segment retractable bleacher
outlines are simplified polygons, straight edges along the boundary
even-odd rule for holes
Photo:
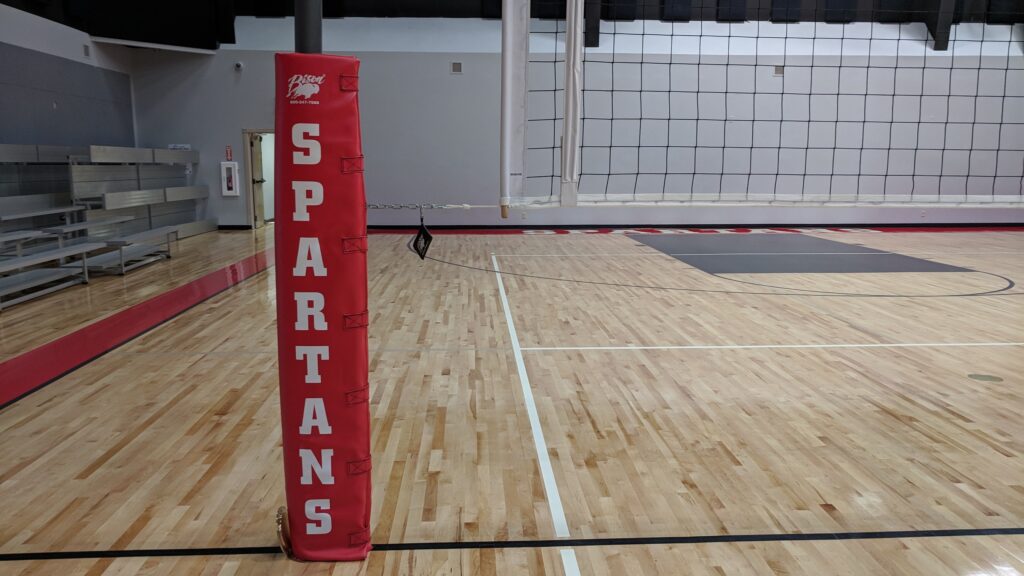
[[[0,144],[0,308],[87,281],[90,273],[125,274],[131,270],[172,256],[172,244],[183,238],[216,229],[216,220],[195,220],[196,213],[209,192],[206,186],[192,184],[191,166],[200,160],[197,151],[105,146],[72,147]]]
[[[89,282],[89,273],[86,254],[106,248],[105,244],[96,242],[79,244],[72,246],[49,250],[30,255],[0,260],[0,309],[54,292],[72,285]],[[71,259],[78,256],[78,263],[62,265],[65,259]],[[57,264],[52,267],[43,266],[52,262]]]

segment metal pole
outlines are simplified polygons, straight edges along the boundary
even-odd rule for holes
[[[502,218],[508,218],[512,187],[511,179],[512,161],[512,110],[513,106],[512,97],[514,73],[513,68],[513,52],[515,48],[514,37],[516,32],[514,28],[515,18],[515,0],[503,0],[502,5],[502,28],[500,106],[500,162],[499,203]]]
[[[299,53],[316,54],[322,53],[322,0],[295,0],[295,52]]]
[[[521,193],[524,178],[526,85],[528,53],[530,0],[503,0],[502,5],[502,22],[500,147],[500,194],[501,218],[507,218],[512,197]]]

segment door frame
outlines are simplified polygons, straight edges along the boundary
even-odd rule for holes
[[[252,184],[254,183],[253,172],[253,147],[254,137],[265,134],[274,134],[274,129],[243,129],[243,140],[244,148],[246,181],[249,192],[251,210],[250,217],[252,224],[254,228],[261,228],[265,225],[262,193],[256,195],[256,187]]]

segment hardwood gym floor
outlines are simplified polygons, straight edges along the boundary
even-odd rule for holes
[[[1007,575],[1024,573],[1024,297],[1020,286],[992,296],[956,296],[1005,288],[1003,279],[976,272],[710,275],[622,234],[537,236],[437,235],[430,256],[480,270],[421,260],[406,251],[404,235],[370,237],[371,352],[374,470],[373,542],[392,549],[372,553],[365,564],[297,564],[270,553],[161,558],[159,549],[274,547],[273,512],[282,502],[272,267],[0,411],[0,555],[68,551],[155,550],[145,557],[1,562],[3,574],[483,574],[544,573],[623,574],[834,574]],[[1020,232],[816,233],[816,236],[1024,280],[1024,233]],[[4,319],[0,343],[10,355],[25,351],[28,315]],[[465,542],[558,540],[567,536],[574,546],[456,549]],[[907,531],[890,538],[780,540],[779,535]],[[207,234],[205,242],[263,247],[262,233]],[[60,308],[84,296],[74,288],[39,301]],[[452,543],[446,550],[393,549],[423,543]],[[990,530],[992,534],[950,535],[943,530]],[[124,295],[107,289],[91,302]],[[542,451],[535,443],[537,423],[545,437]],[[527,406],[532,396],[538,419],[532,423]],[[825,295],[808,290],[874,295]]]

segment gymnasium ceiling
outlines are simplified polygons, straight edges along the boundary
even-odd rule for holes
[[[280,17],[293,15],[294,0],[175,0],[163,2],[144,0],[0,0],[4,4],[77,28],[93,36],[204,49],[215,49],[222,43],[232,43],[234,39],[234,16]],[[323,0],[324,16],[328,18],[353,17],[405,17],[500,18],[502,0]]]
[[[926,21],[932,30],[935,24],[927,18],[953,7],[952,22],[963,20],[1007,23],[1024,21],[1024,0],[716,0],[586,0],[588,32],[596,31],[597,17],[591,17],[600,11],[600,19],[630,20],[640,18],[671,20],[697,19],[727,21],[754,19],[781,21],[816,20],[847,22],[858,20],[903,21]],[[239,16],[279,17],[292,15],[294,0],[175,0],[164,2],[145,0],[0,0],[4,4],[77,28],[93,36],[202,49],[216,49],[221,43],[234,43],[234,17]],[[500,18],[501,0],[323,0],[325,17],[397,17]],[[532,14],[541,18],[564,17],[565,0],[531,0]]]

